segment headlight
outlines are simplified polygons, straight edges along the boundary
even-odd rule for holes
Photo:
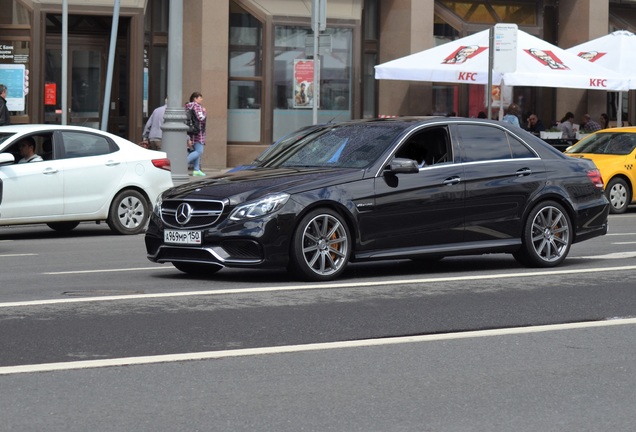
[[[238,221],[241,220],[257,218],[274,212],[278,210],[286,203],[289,198],[289,194],[283,193],[279,194],[269,195],[256,201],[239,206],[229,216],[230,220]]]
[[[153,208],[153,212],[156,216],[160,217],[161,215],[161,210],[163,194],[160,194],[157,199],[155,203]]]

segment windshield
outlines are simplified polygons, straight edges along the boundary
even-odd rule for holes
[[[269,147],[260,155],[254,160],[253,164],[258,164],[273,158],[277,155],[296,142],[310,133],[318,129],[321,126],[311,125],[288,134],[274,143]]]
[[[272,167],[325,167],[348,168],[363,168],[369,166],[379,158],[393,142],[397,135],[403,131],[404,126],[396,124],[378,124],[363,123],[357,124],[337,125],[321,128],[310,133],[263,163],[261,166]]]
[[[593,154],[602,154],[625,155],[630,154],[636,147],[636,133],[619,132],[613,133],[608,133],[597,133],[583,140],[567,151],[570,154],[584,153]]]
[[[8,139],[15,135],[14,133],[0,133],[0,146]]]

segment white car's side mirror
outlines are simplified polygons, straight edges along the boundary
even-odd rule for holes
[[[0,165],[4,165],[11,164],[15,163],[15,158],[13,154],[9,153],[0,153]]]

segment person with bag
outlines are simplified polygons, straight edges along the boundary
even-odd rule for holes
[[[200,167],[201,157],[204,151],[206,132],[206,110],[202,105],[203,97],[200,92],[193,92],[190,98],[190,102],[185,105],[188,128],[188,135],[192,150],[187,157],[187,164],[193,166],[192,176],[205,176],[206,174],[202,172]]]
[[[8,110],[6,98],[8,89],[5,84],[0,84],[0,126],[10,125],[11,123],[9,110]]]
[[[149,117],[143,131],[142,137],[144,143],[149,143],[147,148],[154,150],[161,150],[162,138],[162,126],[164,121],[164,117],[167,106],[167,100],[166,98],[164,105],[156,108]]]

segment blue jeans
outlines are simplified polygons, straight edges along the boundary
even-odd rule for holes
[[[187,159],[187,165],[193,165],[193,169],[196,171],[200,171],[200,165],[201,157],[204,152],[204,145],[200,142],[195,142],[193,145],[194,150],[188,154]]]

